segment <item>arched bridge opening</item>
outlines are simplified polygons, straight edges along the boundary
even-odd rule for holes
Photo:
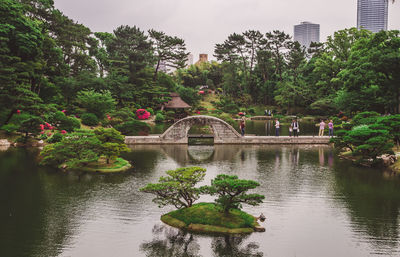
[[[201,115],[197,116],[191,116],[180,120],[175,123],[163,133],[160,137],[163,142],[180,143],[188,143],[188,133],[191,127],[196,125],[199,126],[209,126],[212,134],[204,137],[213,137],[216,144],[223,143],[232,143],[237,142],[237,140],[241,138],[241,135],[230,125],[224,121],[218,118],[210,116]]]

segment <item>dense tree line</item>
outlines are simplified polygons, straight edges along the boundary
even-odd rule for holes
[[[375,111],[381,113],[398,113],[400,109],[400,54],[399,50],[400,44],[399,31],[383,31],[374,34],[367,31],[352,28],[338,31],[328,38],[326,43],[312,43],[307,50],[297,42],[292,41],[290,36],[280,31],[275,31],[264,34],[258,31],[249,30],[239,34],[232,34],[222,43],[215,45],[215,56],[222,64],[214,63],[207,66],[194,67],[178,72],[178,81],[184,85],[190,87],[206,84],[221,89],[226,97],[241,106],[245,106],[257,104],[278,106],[283,113],[295,114],[300,113],[331,115],[342,111],[352,115],[359,111]]]
[[[135,26],[120,26],[111,33],[103,32],[91,32],[89,28],[77,23],[55,8],[52,0],[2,0],[0,5],[0,126],[7,130],[18,130],[26,134],[28,124],[39,124],[49,121],[49,114],[63,110],[66,115],[84,116],[87,125],[101,123],[129,130],[137,125],[132,117],[137,109],[150,107],[151,111],[159,107],[161,103],[167,100],[170,92],[177,92],[191,105],[197,106],[200,99],[198,92],[200,86],[207,85],[221,95],[215,105],[221,112],[234,111],[254,105],[272,106],[283,113],[294,114],[316,114],[331,115],[342,111],[351,116],[360,111],[375,111],[379,113],[400,113],[400,46],[399,31],[383,31],[374,34],[367,31],[353,28],[338,31],[328,38],[326,43],[313,43],[307,50],[282,31],[273,31],[264,34],[254,30],[231,34],[223,43],[216,44],[214,55],[219,62],[204,63],[184,68],[187,54],[184,40],[155,30],[143,31]],[[66,124],[66,128],[75,127],[76,120],[58,117],[57,124]],[[172,74],[167,74],[159,70],[162,64],[177,70]],[[113,116],[112,120],[106,118],[109,113]]]
[[[175,91],[175,84],[170,76],[158,71],[161,63],[170,67],[179,68],[184,67],[187,56],[185,43],[182,39],[153,30],[145,32],[136,27],[120,26],[111,33],[101,32],[92,33],[89,28],[77,23],[55,8],[52,0],[2,0],[0,6],[0,126],[19,122],[15,119],[25,119],[32,116],[44,118],[43,113],[65,110],[67,115],[78,115],[88,112],[95,114],[100,119],[104,118],[105,114],[123,108],[128,108],[132,111],[139,108],[156,107],[167,98],[169,92]]]

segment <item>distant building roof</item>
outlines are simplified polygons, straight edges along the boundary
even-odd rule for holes
[[[191,106],[187,104],[187,103],[182,100],[178,93],[171,93],[170,96],[171,96],[171,100],[164,104],[165,108],[174,109],[178,109],[191,108]]]

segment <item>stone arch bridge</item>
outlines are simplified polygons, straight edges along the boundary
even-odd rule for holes
[[[180,120],[175,123],[164,132],[160,137],[163,142],[188,143],[188,133],[191,127],[195,125],[205,126],[209,125],[214,136],[214,143],[233,142],[240,140],[241,136],[233,127],[224,121],[218,118],[210,116],[200,115],[198,116],[192,116],[184,118]]]
[[[214,139],[214,144],[329,144],[329,137],[316,137],[310,136],[290,137],[284,136],[280,137],[268,136],[246,136],[242,137],[231,125],[220,119],[215,117],[202,115],[194,116],[187,117],[176,122],[161,135],[137,136],[127,136],[125,139],[126,144],[188,144],[188,132],[192,126],[197,125],[206,126],[204,125],[209,125],[212,131]]]

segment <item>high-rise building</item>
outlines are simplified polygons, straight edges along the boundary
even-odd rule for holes
[[[308,22],[302,22],[298,25],[294,25],[294,41],[298,41],[302,46],[309,47],[311,43],[312,42],[320,42],[320,26],[321,25]]]
[[[388,18],[388,0],[358,0],[357,7],[357,29],[365,29],[375,33],[383,30],[387,30]]]

